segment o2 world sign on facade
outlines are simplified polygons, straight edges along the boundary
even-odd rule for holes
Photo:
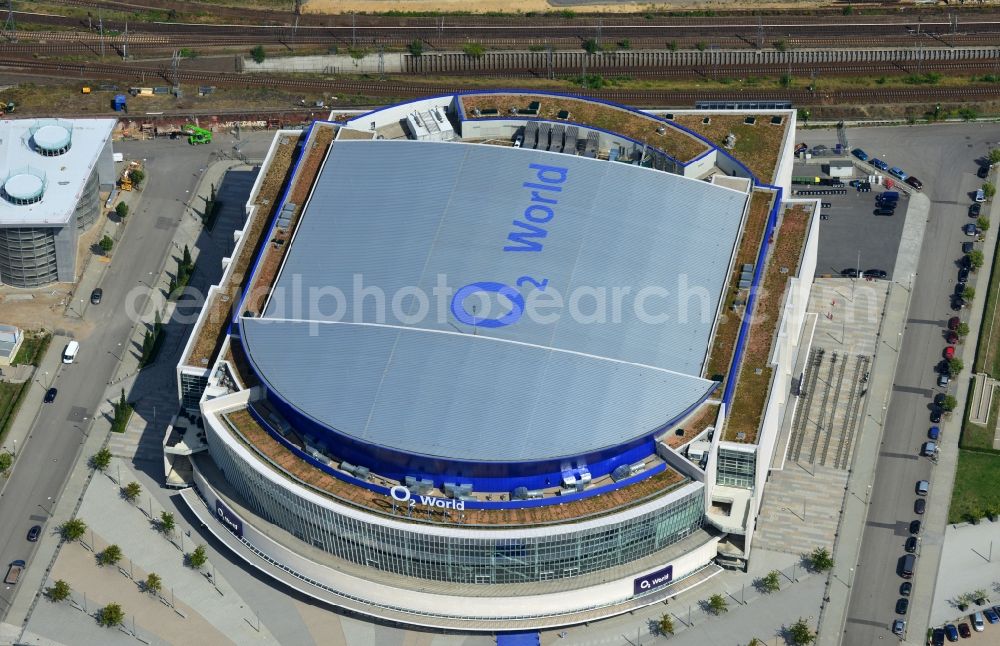
[[[671,564],[661,569],[634,579],[634,595],[636,596],[647,593],[655,589],[669,584],[672,580],[673,569]]]

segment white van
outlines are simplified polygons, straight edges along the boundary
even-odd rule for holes
[[[74,340],[68,343],[62,355],[62,362],[65,364],[71,364],[74,362],[80,347],[80,343]]]

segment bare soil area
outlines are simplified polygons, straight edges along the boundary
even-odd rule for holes
[[[611,3],[583,0],[569,4],[554,5],[544,0],[482,0],[472,4],[465,0],[308,0],[303,7],[303,13],[336,14],[356,12],[381,13],[392,11],[411,12],[472,13],[505,12],[511,13],[535,11],[540,12],[565,10],[583,13],[632,13],[653,10],[662,11],[724,9],[728,10],[774,8],[796,8],[805,9],[826,6],[832,3],[813,0],[796,0],[748,2],[744,0],[669,0],[665,2],[649,3],[639,1]]]

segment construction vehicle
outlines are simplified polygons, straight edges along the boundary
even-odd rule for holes
[[[197,126],[193,124],[186,124],[183,128],[183,132],[189,135],[188,137],[188,141],[191,145],[212,143],[212,131]]]
[[[133,187],[132,172],[141,168],[141,163],[137,160],[132,160],[123,171],[118,183],[119,188],[123,191],[132,191]]]
[[[14,113],[16,106],[14,102],[8,102],[5,104],[0,101],[0,116],[5,114],[9,114]]]

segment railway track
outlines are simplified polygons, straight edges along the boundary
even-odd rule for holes
[[[1000,99],[1000,84],[954,88],[940,88],[920,86],[910,88],[847,90],[815,93],[799,89],[777,90],[709,90],[687,91],[647,90],[581,90],[582,94],[642,107],[690,106],[698,100],[741,101],[780,101],[789,100],[798,105],[841,104],[876,104],[942,102],[968,103]],[[176,80],[183,83],[211,84],[221,86],[263,86],[294,90],[305,90],[380,98],[389,97],[398,99],[470,89],[457,84],[418,84],[393,81],[358,81],[338,79],[296,79],[268,76],[252,76],[211,72],[180,71]],[[110,64],[56,63],[43,60],[0,60],[0,68],[84,79],[119,79],[153,85],[159,79],[168,80],[167,67],[146,67]]]

